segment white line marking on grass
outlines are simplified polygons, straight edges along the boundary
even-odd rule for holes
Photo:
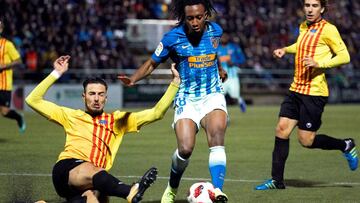
[[[38,174],[34,173],[36,174],[30,173],[0,173],[0,176],[26,176],[41,177],[50,177],[53,175],[49,174]]]
[[[53,176],[51,174],[31,173],[0,173],[0,176],[21,176],[40,177],[49,177]],[[257,183],[265,181],[263,180],[254,180],[236,179],[225,179],[225,182],[238,182],[253,183]],[[360,183],[358,182],[331,182],[333,183],[329,183],[317,184],[320,185],[360,185]],[[199,178],[183,177],[182,180],[191,181],[211,181],[211,179],[205,178]],[[132,176],[117,176],[115,177],[122,178],[141,178],[141,176],[134,176],[130,175]],[[170,178],[168,177],[162,177],[158,176],[157,178],[159,179],[163,179],[167,180]]]

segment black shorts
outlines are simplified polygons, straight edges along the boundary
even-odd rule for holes
[[[85,162],[84,160],[76,159],[66,159],[58,161],[55,165],[54,165],[52,173],[53,184],[58,195],[67,199],[68,200],[74,197],[82,194],[82,191],[80,191],[74,188],[70,187],[68,183],[70,170]]]
[[[290,91],[286,95],[284,100],[281,105],[279,116],[288,118],[298,120],[298,125],[297,123],[299,129],[311,131],[315,132],[320,128],[321,124],[321,117],[328,98],[321,96],[317,96],[305,95]]]
[[[11,103],[11,91],[0,90],[0,106],[3,106],[10,107]]]

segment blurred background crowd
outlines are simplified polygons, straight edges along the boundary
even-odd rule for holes
[[[128,49],[125,34],[126,28],[125,19],[172,19],[169,10],[171,0],[155,0],[151,1],[141,0],[60,0],[56,1],[48,0],[1,0],[0,5],[0,17],[5,21],[5,29],[3,35],[14,42],[21,54],[24,63],[27,70],[39,73],[50,67],[55,58],[62,54],[68,54],[72,56],[71,67],[75,69],[103,69],[107,68],[120,69],[127,69],[136,68],[141,62],[136,59],[136,55]],[[239,44],[243,49],[248,59],[242,68],[253,68],[260,71],[268,69],[292,69],[293,57],[288,55],[287,60],[273,60],[272,55],[272,50],[295,42],[298,31],[299,23],[304,20],[301,4],[301,0],[294,1],[282,0],[258,0],[254,1],[240,0],[213,0],[217,13],[213,20],[220,24],[225,31],[229,31],[233,41]],[[360,0],[329,0],[329,10],[324,17],[337,26],[351,54],[351,63],[347,66],[347,70],[360,69],[360,53],[356,50],[360,50]]]

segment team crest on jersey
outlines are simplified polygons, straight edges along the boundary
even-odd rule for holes
[[[163,49],[163,45],[162,42],[160,42],[155,51],[155,55],[158,56],[160,55]]]
[[[211,40],[212,46],[215,48],[217,48],[219,44],[219,38],[217,37],[212,37]]]
[[[317,32],[317,29],[311,29],[310,32],[314,34]]]
[[[109,122],[106,120],[99,120],[99,124],[101,124],[105,125]]]

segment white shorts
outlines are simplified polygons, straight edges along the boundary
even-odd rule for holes
[[[199,100],[198,99],[180,98],[176,98],[175,102],[175,106],[174,121],[172,125],[173,129],[174,128],[177,121],[181,119],[191,119],[197,126],[198,130],[200,129],[201,125],[200,123],[201,119],[214,110],[218,109],[223,110],[228,115],[227,111],[225,98],[223,94],[219,93],[214,93],[212,94],[206,95],[206,96]]]
[[[228,78],[223,84],[224,95],[229,94],[230,97],[234,99],[240,99],[240,82],[238,77],[234,77],[236,78]]]

